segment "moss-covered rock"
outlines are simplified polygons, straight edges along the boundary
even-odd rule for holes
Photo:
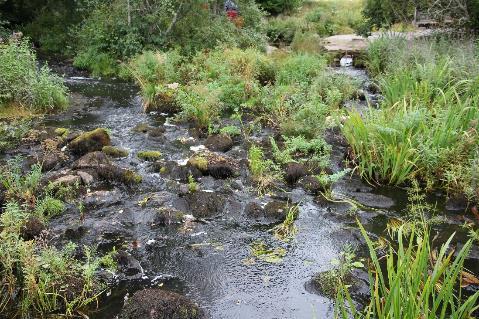
[[[233,141],[229,135],[225,134],[214,134],[209,136],[206,140],[205,145],[209,150],[213,151],[226,152],[230,150],[233,146]]]
[[[239,175],[239,165],[237,161],[229,157],[210,152],[203,152],[203,153],[196,155],[189,159],[188,164],[189,165],[196,168],[200,171],[205,175],[209,175],[215,178],[220,179],[224,179]]]
[[[156,289],[146,289],[135,292],[132,297],[127,300],[118,318],[121,319],[136,319],[140,318],[159,319],[196,319],[205,318],[203,311],[194,303],[182,295],[164,290]]]
[[[119,158],[126,157],[130,154],[129,153],[127,150],[111,146],[105,146],[102,148],[102,152],[109,156],[115,158]]]
[[[58,136],[63,137],[61,138],[65,138],[69,135],[70,131],[69,129],[65,128],[56,128],[54,131],[54,133]]]
[[[137,157],[140,159],[147,161],[155,161],[161,159],[162,155],[162,153],[158,151],[146,150],[148,151],[141,151],[137,153]]]
[[[94,130],[82,134],[70,142],[69,147],[72,151],[74,153],[78,155],[83,155],[87,153],[97,151],[101,151],[103,147],[111,145],[110,137],[108,133],[104,128],[98,128]]]

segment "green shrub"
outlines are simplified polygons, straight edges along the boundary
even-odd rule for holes
[[[309,102],[305,104],[290,116],[284,119],[280,124],[281,132],[286,136],[303,136],[309,138],[319,137],[323,134],[326,127],[326,117],[329,113],[330,109],[325,104]]]
[[[23,40],[20,42],[13,41],[7,44],[0,44],[0,64],[1,68],[0,85],[0,108],[10,105],[25,107],[35,112],[44,112],[64,109],[68,105],[67,93],[67,89],[60,78],[50,73],[50,71],[46,65],[38,70],[35,53],[30,48],[29,41]]]
[[[270,42],[279,45],[290,45],[293,41],[295,34],[306,27],[302,27],[301,20],[297,18],[291,17],[277,17],[269,19],[266,29],[266,33],[268,37]]]
[[[325,70],[327,63],[325,59],[320,56],[311,54],[292,54],[282,61],[281,62],[281,67],[278,72],[277,79],[277,83],[285,85],[299,84],[302,85],[310,85],[315,77],[321,74]]]
[[[296,9],[302,4],[303,0],[258,0],[257,2],[260,4],[261,8],[262,8],[272,14],[286,13],[290,13]]]

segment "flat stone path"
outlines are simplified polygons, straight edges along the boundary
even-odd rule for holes
[[[323,39],[322,42],[323,47],[329,52],[359,53],[360,53],[366,50],[370,42],[374,41],[382,36],[393,36],[404,37],[409,40],[410,40],[431,35],[435,31],[431,29],[420,29],[413,32],[376,32],[367,38],[353,34],[340,35],[336,35]]]

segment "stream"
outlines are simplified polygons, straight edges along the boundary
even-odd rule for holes
[[[123,247],[126,271],[115,279],[116,286],[102,298],[99,307],[89,318],[112,319],[121,311],[125,295],[147,287],[159,287],[179,293],[198,303],[210,318],[238,318],[259,319],[288,318],[333,318],[334,306],[333,301],[318,294],[311,281],[314,275],[332,268],[331,260],[338,257],[347,243],[356,248],[358,256],[367,256],[367,251],[356,224],[356,216],[374,238],[387,236],[386,225],[389,219],[402,217],[407,207],[407,191],[395,188],[373,188],[354,175],[335,184],[332,191],[333,202],[311,195],[301,188],[285,187],[283,191],[276,191],[260,198],[243,171],[239,177],[225,180],[204,176],[198,180],[199,190],[193,194],[184,192],[185,182],[181,182],[181,167],[204,143],[204,139],[197,137],[187,125],[176,125],[163,114],[144,114],[137,87],[129,83],[78,77],[64,79],[71,91],[72,106],[66,113],[46,117],[41,125],[87,131],[100,127],[109,130],[113,145],[130,151],[128,157],[114,160],[115,165],[130,169],[142,175],[144,181],[138,186],[103,185],[90,188],[84,198],[85,211],[83,221],[77,208],[72,205],[66,213],[53,219],[50,228],[58,244],[73,241],[79,244],[97,245],[99,251],[108,251],[114,247]],[[457,207],[446,201],[443,194],[431,194],[427,201],[435,205],[444,222],[433,227],[437,242],[444,242],[453,232],[457,232],[455,239],[459,245],[467,239],[467,230],[460,226],[473,217],[464,213],[464,207]],[[296,222],[298,232],[291,241],[276,240],[270,230],[282,220],[251,214],[254,209],[285,210],[289,202],[299,204],[299,216]],[[159,150],[163,155],[163,165],[170,168],[170,173],[163,174],[151,163],[139,160],[136,155],[140,150]],[[338,170],[346,151],[346,145],[332,133],[329,139],[333,146],[333,170]],[[271,261],[253,255],[252,246],[256,241],[281,253]],[[225,154],[243,163],[247,160],[247,146],[241,139]],[[366,89],[369,80],[363,69],[336,69],[362,81]],[[469,270],[479,274],[479,250],[476,244],[467,263]],[[269,131],[255,132],[253,139],[260,141],[268,139]],[[362,289],[355,293],[359,299],[367,297],[368,289],[364,282]],[[347,103],[347,107],[365,107],[365,101]],[[164,127],[163,134],[152,134],[153,128]],[[354,209],[353,205],[340,199],[351,199],[360,204]],[[136,130],[140,124],[148,128],[146,133]],[[360,276],[367,280],[367,273]]]

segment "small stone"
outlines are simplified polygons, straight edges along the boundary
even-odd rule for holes
[[[88,185],[92,184],[94,180],[93,176],[86,172],[82,171],[78,171],[77,174],[81,179],[84,185]]]
[[[53,181],[52,184],[55,186],[62,186],[69,187],[79,185],[81,182],[81,177],[77,175],[66,175],[61,177],[60,177]]]

